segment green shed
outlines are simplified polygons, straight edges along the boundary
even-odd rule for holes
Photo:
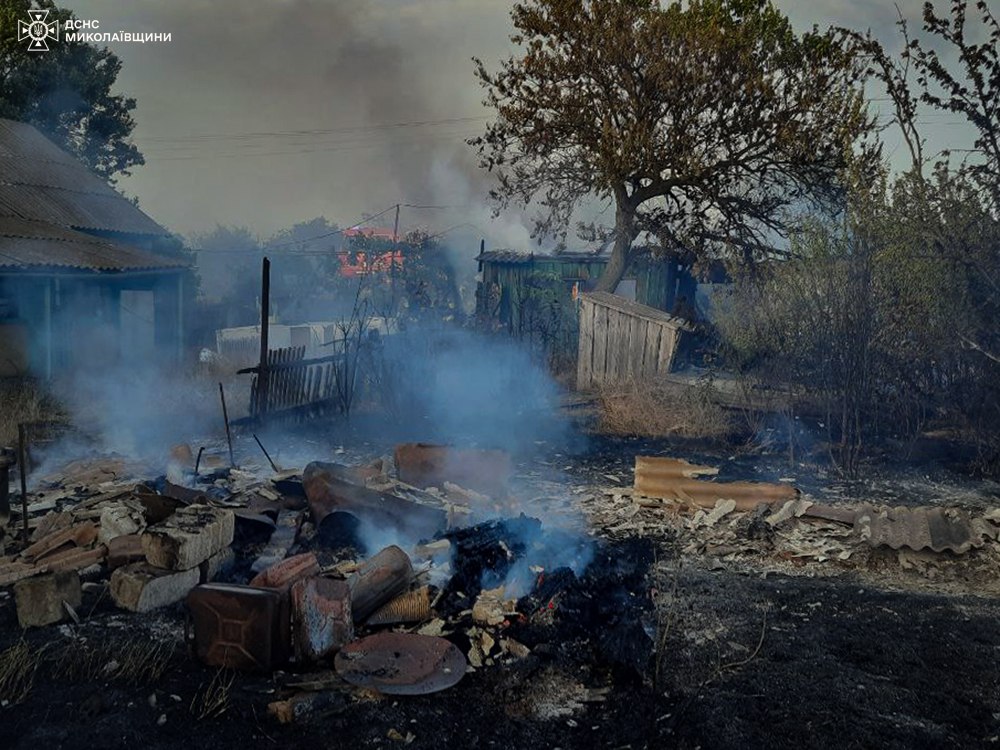
[[[542,282],[549,294],[556,293],[568,306],[582,293],[592,291],[608,261],[608,256],[587,252],[548,254],[523,253],[511,250],[483,251],[477,258],[480,274],[476,292],[476,314],[480,320],[497,322],[514,334],[521,330],[521,316],[527,300]],[[667,312],[675,306],[679,281],[686,273],[680,271],[677,263],[664,259],[657,259],[648,254],[641,254],[630,266],[616,292],[619,296]]]

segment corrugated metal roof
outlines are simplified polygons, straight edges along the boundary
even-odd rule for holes
[[[519,264],[529,264],[536,261],[563,262],[570,263],[587,262],[607,264],[608,256],[600,255],[590,252],[581,252],[550,254],[523,253],[516,250],[501,250],[483,251],[476,259],[480,262],[489,262]]]
[[[9,269],[64,268],[111,272],[158,270],[186,268],[187,264],[179,259],[162,256],[140,248],[111,242],[105,239],[39,221],[0,215],[0,271]]]
[[[31,219],[69,227],[169,237],[169,232],[114,190],[103,180],[89,171],[77,160],[50,141],[30,125],[0,118],[0,215]]]

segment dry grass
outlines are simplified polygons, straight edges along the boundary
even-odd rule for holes
[[[599,430],[607,434],[650,437],[674,436],[688,438],[726,439],[736,433],[736,428],[730,415],[716,400],[714,390],[710,383],[696,386],[641,382],[607,387],[599,395]]]
[[[0,705],[7,706],[19,704],[27,698],[34,684],[34,680],[41,660],[42,651],[31,647],[26,641],[22,640],[0,653]]]
[[[127,684],[139,685],[156,683],[162,677],[175,652],[175,646],[172,642],[160,641],[150,638],[136,638],[131,640],[93,644],[75,641],[66,644],[54,660],[52,672],[56,678],[70,682],[81,683],[100,679],[121,681]]]
[[[44,386],[36,381],[22,378],[0,379],[0,446],[10,446],[15,445],[18,437],[18,424],[25,422],[57,420],[65,418],[65,412],[55,398],[45,390]]]
[[[220,716],[228,710],[232,685],[235,679],[235,673],[220,669],[214,675],[209,683],[203,689],[199,689],[193,697],[189,709],[191,714],[199,721],[206,719]]]

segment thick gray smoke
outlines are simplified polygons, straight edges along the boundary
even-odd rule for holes
[[[482,218],[468,215],[485,198],[485,180],[463,140],[481,133],[490,114],[481,104],[482,93],[473,75],[472,56],[498,60],[509,51],[509,5],[471,0],[359,0],[226,3],[184,0],[168,3],[79,0],[73,5],[79,17],[98,18],[107,26],[172,32],[172,43],[160,45],[122,45],[114,49],[124,62],[118,85],[138,100],[136,141],[147,157],[147,165],[121,183],[157,219],[180,234],[209,231],[216,225],[245,226],[261,237],[320,215],[342,225],[396,203],[456,207],[403,211],[403,229],[427,226],[438,230]],[[457,174],[460,180],[438,179],[438,164]],[[490,245],[504,245],[504,239],[485,227]]]
[[[406,439],[508,450],[517,457],[537,452],[540,442],[559,445],[570,439],[570,429],[558,412],[561,390],[543,366],[533,359],[525,347],[503,336],[490,336],[456,328],[452,329],[410,330],[402,335],[386,337],[383,354],[391,380],[399,435]]]
[[[471,56],[495,62],[510,54],[510,3],[481,0],[289,0],[252,2],[76,0],[70,4],[80,18],[100,19],[103,28],[171,32],[172,43],[157,45],[112,45],[124,64],[117,85],[138,101],[136,140],[149,162],[121,185],[161,222],[180,234],[211,230],[215,225],[247,226],[260,237],[319,215],[340,223],[400,201],[455,205],[478,201],[484,196],[475,164],[460,141],[480,131],[486,120],[439,123],[444,119],[491,116],[481,105],[482,92],[472,74]],[[799,29],[839,24],[862,30],[871,27],[882,40],[893,40],[894,4],[874,4],[866,0],[819,0],[811,3],[777,2]],[[434,161],[447,163],[474,186],[470,193],[435,188]],[[467,219],[457,212],[447,215],[429,214],[425,224],[443,228]],[[905,0],[898,4],[915,25],[919,22],[921,0]],[[435,125],[392,127],[387,125],[434,121]],[[507,243],[486,233],[491,246]]]

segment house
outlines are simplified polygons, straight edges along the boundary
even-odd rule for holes
[[[395,273],[402,269],[404,261],[403,252],[396,247],[391,249],[380,251],[376,249],[341,249],[337,254],[341,276],[349,279],[376,273]],[[365,240],[385,243],[389,245],[396,245],[399,241],[398,235],[393,230],[369,227],[353,227],[344,231],[343,235],[346,239],[364,242]]]
[[[154,357],[176,362],[182,355],[185,285],[189,267],[170,233],[83,165],[28,124],[0,118],[0,376],[32,375],[47,378],[86,364],[109,365],[126,356],[134,362]]]

